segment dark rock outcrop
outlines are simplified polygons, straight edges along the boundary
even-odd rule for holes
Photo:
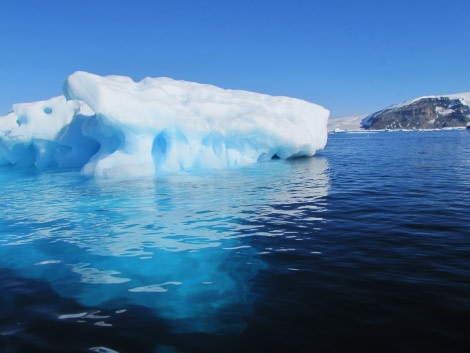
[[[465,127],[470,121],[470,93],[465,93],[446,96],[424,97],[405,102],[400,104],[394,105],[372,114],[363,119],[361,123],[361,128],[374,130],[387,129],[436,129],[456,127]]]

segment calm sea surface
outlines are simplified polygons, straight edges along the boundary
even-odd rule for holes
[[[287,161],[275,160],[240,169],[171,174],[149,179],[119,181],[90,179],[72,171],[0,170],[0,352],[165,352],[470,352],[470,132],[463,130],[416,132],[344,133],[330,134],[326,149],[314,157]]]

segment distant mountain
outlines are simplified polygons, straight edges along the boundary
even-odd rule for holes
[[[361,123],[361,128],[374,130],[387,129],[437,129],[453,127],[466,127],[470,122],[470,92],[443,96],[427,96],[418,98],[394,105],[372,114],[363,119]]]
[[[361,130],[361,121],[364,119],[365,115],[361,115],[359,116],[351,116],[333,117],[328,120],[328,132],[335,131]]]

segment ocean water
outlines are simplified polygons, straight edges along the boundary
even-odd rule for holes
[[[268,161],[245,168],[161,175],[155,179],[123,180],[103,180],[87,178],[74,171],[42,171],[2,168],[0,174],[0,352],[293,352],[470,352],[470,132],[463,130],[454,131],[337,133],[330,135],[326,149],[313,158]]]

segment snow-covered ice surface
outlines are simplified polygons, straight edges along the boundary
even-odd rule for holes
[[[284,159],[300,156],[311,156],[326,146],[329,111],[322,107],[299,99],[284,97],[277,97],[240,90],[228,90],[209,85],[163,78],[146,78],[137,83],[125,76],[99,76],[84,72],[76,72],[67,78],[63,86],[64,95],[45,101],[13,105],[13,112],[0,118],[0,165],[35,166],[40,169],[51,168],[80,168],[84,175],[112,177],[148,176],[160,172],[209,168],[220,168],[242,166],[277,157]]]

